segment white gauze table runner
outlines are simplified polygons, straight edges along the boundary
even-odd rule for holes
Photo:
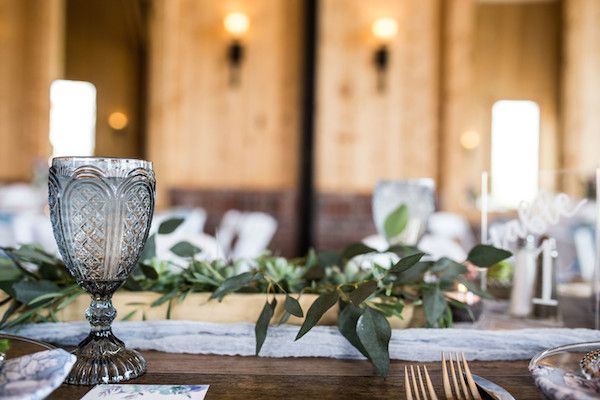
[[[394,359],[417,361],[438,361],[442,352],[464,352],[471,360],[505,360],[528,359],[544,349],[566,344],[579,342],[600,341],[600,331],[585,329],[545,328],[510,330],[453,329],[415,329],[393,330],[389,347],[390,357]],[[255,349],[254,325],[246,323],[225,324],[185,321],[164,320],[164,321],[117,322],[113,323],[113,332],[130,347],[142,350],[155,350],[173,353],[236,355],[248,356],[254,355]],[[301,339],[294,342],[299,326],[270,326],[267,338],[261,352],[261,356],[272,357],[323,357],[347,359],[360,359],[365,358],[338,332],[336,327],[324,326],[315,327]],[[60,345],[77,345],[89,332],[88,322],[43,323],[26,325],[7,331],[16,334]]]

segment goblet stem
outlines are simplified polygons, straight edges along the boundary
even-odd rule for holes
[[[85,314],[91,326],[91,330],[89,334],[79,345],[75,353],[77,357],[76,363],[73,367],[69,376],[66,380],[66,383],[90,385],[102,383],[114,383],[134,378],[144,373],[147,364],[141,354],[134,350],[126,348],[123,342],[114,335],[111,328],[111,324],[117,313],[111,302],[112,294],[106,295],[92,295],[92,301]]]
[[[111,331],[111,325],[117,314],[116,310],[113,306],[111,301],[112,295],[106,296],[102,296],[92,295],[92,300],[90,305],[87,309],[85,315],[91,326],[91,330],[97,335]]]

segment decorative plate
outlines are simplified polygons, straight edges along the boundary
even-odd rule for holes
[[[62,349],[58,349],[48,344],[17,336],[0,334],[0,339],[9,339],[11,343],[11,348],[8,353],[7,361],[0,371],[0,398],[4,400],[36,400],[45,398],[61,384],[69,373],[77,357]]]
[[[531,361],[529,365],[529,370],[533,377],[537,386],[549,399],[556,400],[588,400],[600,398],[600,379],[588,380],[583,374],[581,370],[580,362],[589,351],[600,349],[600,342],[590,342],[563,346],[547,350],[535,356]]]

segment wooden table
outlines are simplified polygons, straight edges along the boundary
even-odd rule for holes
[[[155,384],[210,384],[207,399],[391,399],[404,399],[403,374],[404,365],[411,364],[403,361],[392,361],[388,378],[384,379],[373,375],[373,369],[367,361],[357,361],[320,358],[299,358],[291,359],[161,353],[154,351],[142,352],[148,362],[148,372],[141,377],[126,383]],[[543,395],[536,388],[527,371],[527,361],[470,362],[472,372],[494,381],[509,390],[517,400],[544,399]],[[49,399],[80,399],[91,387],[63,385],[51,395]],[[436,390],[441,397],[441,363],[427,363]]]

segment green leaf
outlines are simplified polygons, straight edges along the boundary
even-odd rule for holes
[[[257,321],[255,325],[255,339],[256,345],[255,354],[257,357],[265,341],[270,321],[272,319],[277,302],[274,297],[272,303],[266,302]]]
[[[425,254],[426,253],[420,252],[402,258],[388,271],[398,274],[404,272],[408,270],[413,266],[418,263]]]
[[[212,294],[210,298],[212,299],[216,298],[221,299],[227,294],[238,290],[254,280],[255,280],[255,274],[251,272],[246,272],[229,278],[224,281],[219,288],[216,289]]]
[[[0,281],[16,281],[22,278],[23,274],[22,273],[19,269],[12,267],[3,267],[1,268],[0,269]]]
[[[158,273],[152,266],[145,264],[140,264],[140,267],[145,277],[152,280],[157,280],[159,277]]]
[[[431,326],[436,326],[439,319],[444,313],[446,309],[447,303],[442,291],[441,291],[437,285],[432,287],[427,287],[423,292],[423,302],[424,310],[427,322]]]
[[[184,241],[176,244],[169,250],[178,256],[183,257],[187,257],[191,258],[196,254],[201,252],[202,250],[194,245],[186,241]]]
[[[391,336],[391,328],[385,316],[381,312],[368,307],[357,321],[356,332],[361,342],[369,356],[369,358],[376,368],[380,376],[387,376],[389,369],[389,343]]]
[[[420,253],[420,251],[417,247],[404,245],[402,244],[397,244],[390,246],[387,251],[387,252],[391,252],[396,254],[400,257],[405,257],[418,253]]]
[[[17,249],[12,251],[12,254],[18,258],[18,259],[38,265],[43,264],[55,264],[59,261],[57,259],[43,250],[43,249],[36,245],[24,244]]]
[[[41,296],[46,294],[59,292],[60,288],[54,283],[49,281],[43,280],[37,281],[22,281],[18,282],[13,285],[13,289],[15,290],[15,296],[16,300],[24,304],[29,304],[33,300]]]
[[[290,314],[295,316],[301,318],[305,315],[304,314],[299,302],[298,301],[287,294],[286,295],[284,305],[285,310]]]
[[[300,339],[303,336],[318,323],[318,322],[325,313],[328,310],[336,304],[338,300],[339,296],[337,292],[328,292],[320,295],[313,303],[307,312],[306,317],[295,339],[296,340]]]
[[[360,285],[348,295],[352,303],[353,304],[358,307],[360,304],[377,290],[378,286],[377,281],[371,280],[360,284]]]
[[[10,340],[8,339],[0,339],[0,353],[7,353],[11,346],[10,345]]]
[[[467,267],[448,258],[444,257],[434,263],[433,267],[431,269],[432,272],[441,272],[439,279],[444,282],[452,282],[459,276],[468,272]]]
[[[125,316],[121,318],[121,321],[127,321],[131,319],[137,312],[137,310],[133,310],[125,315]]]
[[[373,302],[369,304],[369,306],[383,312],[386,317],[397,317],[403,320],[402,312],[404,308],[404,303],[399,300],[393,303],[378,303],[380,302],[375,303]]]
[[[412,283],[421,282],[423,278],[423,274],[434,264],[428,260],[423,262],[419,262],[414,265],[407,270],[398,274],[396,274],[398,282],[405,283]]]
[[[178,291],[177,289],[173,289],[173,290],[165,294],[150,304],[151,307],[155,307],[159,306],[172,299],[178,295]]]
[[[64,294],[60,292],[52,292],[54,293],[49,293],[43,294],[31,300],[27,303],[27,305],[31,305],[36,303],[40,301],[57,298],[63,296]]]
[[[376,250],[364,244],[359,242],[360,243],[355,243],[350,245],[345,248],[341,254],[342,258],[349,260],[356,256],[369,253],[376,252]]]
[[[20,308],[24,305],[16,301],[13,301],[4,313],[2,318],[0,321],[0,328],[2,329],[6,328],[6,323],[11,316]]]
[[[482,290],[479,285],[475,284],[475,283],[464,278],[460,279],[459,278],[459,282],[466,286],[468,290],[469,291],[480,297],[489,299],[493,299],[492,295],[486,291]]]
[[[505,259],[510,257],[512,253],[506,250],[497,248],[493,246],[480,244],[472,248],[468,255],[467,259],[471,262],[477,266],[481,268],[487,268]]]
[[[65,308],[79,297],[82,293],[83,292],[77,292],[67,297],[61,302],[59,303],[57,307],[57,311],[59,311]]]
[[[150,260],[156,257],[156,234],[151,234],[148,238],[145,245],[141,255],[140,257],[140,261],[144,262],[142,261]]]
[[[184,222],[184,218],[173,218],[165,221],[160,224],[158,231],[159,234],[169,234],[173,232]]]
[[[384,224],[384,230],[386,238],[389,240],[393,239],[400,235],[405,228],[408,222],[408,209],[405,204],[401,204],[401,205],[389,214],[386,218]]]
[[[363,309],[356,307],[353,304],[349,303],[345,305],[338,318],[338,329],[343,336],[360,352],[366,357],[369,357],[367,352],[360,340],[356,331],[357,321],[364,311]]]

